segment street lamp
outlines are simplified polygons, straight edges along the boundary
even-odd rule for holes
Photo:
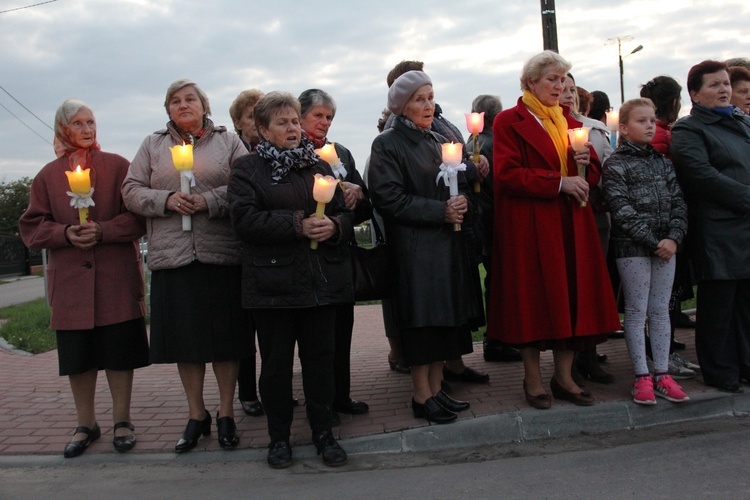
[[[614,37],[607,40],[606,44],[612,44],[616,42],[618,46],[619,74],[620,81],[621,99],[621,103],[624,103],[624,70],[623,59],[628,56],[640,51],[644,48],[643,45],[639,45],[630,52],[623,57],[621,50],[621,45],[623,41],[630,41],[634,38],[630,35],[620,37]]]

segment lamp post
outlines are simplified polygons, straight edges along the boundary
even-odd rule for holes
[[[614,37],[607,40],[606,44],[612,44],[616,42],[618,46],[619,75],[620,80],[621,100],[621,104],[624,103],[624,70],[623,59],[628,56],[640,51],[644,48],[643,45],[639,45],[630,52],[624,56],[622,54],[621,47],[622,41],[630,41],[634,38],[630,35],[619,37]]]

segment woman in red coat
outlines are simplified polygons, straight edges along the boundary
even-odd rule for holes
[[[47,271],[47,291],[52,311],[50,328],[56,330],[60,375],[69,377],[77,414],[77,426],[74,437],[65,447],[64,455],[67,459],[79,455],[102,434],[95,415],[95,398],[98,370],[104,369],[112,396],[112,413],[114,421],[114,447],[120,452],[130,450],[136,442],[130,415],[133,369],[148,365],[148,343],[145,325],[144,284],[137,239],[145,233],[145,221],[127,210],[122,202],[121,187],[130,163],[119,155],[102,152],[96,139],[96,123],[91,109],[78,99],[68,99],[58,109],[55,118],[55,137],[60,149],[60,157],[43,168],[32,182],[29,205],[19,222],[21,236],[27,247],[50,250]],[[78,166],[90,173],[90,192],[77,198],[81,201],[91,198],[87,222],[80,222],[79,211],[71,206],[72,194],[67,175]]]
[[[546,51],[531,58],[524,67],[521,77],[523,95],[516,106],[499,114],[493,124],[495,207],[495,230],[489,314],[488,337],[520,347],[524,365],[524,390],[527,401],[535,408],[543,409],[551,407],[551,398],[545,391],[540,370],[540,350],[553,349],[555,368],[550,385],[554,398],[568,400],[578,405],[592,405],[594,398],[576,385],[571,376],[574,353],[606,340],[603,332],[618,330],[620,325],[591,207],[581,205],[588,199],[589,185],[597,185],[600,175],[600,164],[589,149],[575,153],[569,145],[566,129],[580,127],[581,123],[571,117],[568,108],[558,104],[570,64],[555,52]],[[586,178],[578,177],[578,165],[586,166]]]

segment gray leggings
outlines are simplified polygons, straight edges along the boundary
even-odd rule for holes
[[[633,257],[615,259],[620,276],[625,299],[625,316],[624,323],[625,339],[634,369],[635,375],[644,375],[649,373],[646,360],[645,327],[647,318],[655,372],[666,373],[668,369],[670,340],[671,334],[670,328],[669,305],[675,269],[675,258],[666,261],[658,257]]]

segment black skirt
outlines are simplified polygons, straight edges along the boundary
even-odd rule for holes
[[[434,362],[457,359],[473,351],[472,337],[468,327],[421,327],[415,328],[400,329],[404,361],[409,366],[415,366],[429,364]]]
[[[243,310],[240,303],[241,287],[241,267],[203,264],[196,261],[181,268],[153,271],[151,278],[151,353],[150,358],[152,363],[173,363],[178,362],[202,364],[211,362],[236,361],[253,355],[252,328],[247,311]]]
[[[59,371],[60,376],[74,375],[87,372],[93,369],[130,370],[149,365],[149,349],[144,317],[106,326],[96,327],[90,330],[56,330]]]

